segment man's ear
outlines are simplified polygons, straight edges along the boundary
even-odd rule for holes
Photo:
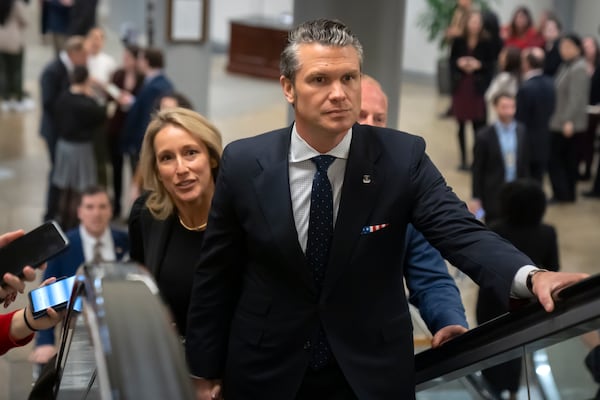
[[[295,96],[295,90],[293,82],[288,78],[287,78],[282,75],[280,77],[280,83],[282,87],[284,95],[287,101],[292,105],[294,104]]]

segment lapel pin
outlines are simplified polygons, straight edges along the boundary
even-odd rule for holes
[[[370,175],[363,175],[362,183],[363,182],[365,184],[369,184],[371,183],[371,179]]]

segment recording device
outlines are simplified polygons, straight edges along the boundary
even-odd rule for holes
[[[18,276],[22,276],[22,271],[25,266],[29,266],[36,268],[68,247],[68,240],[58,224],[54,221],[49,221],[11,242],[5,246],[0,248],[0,280],[2,286],[6,286],[5,282],[2,280],[2,276],[7,272],[11,273]]]
[[[51,306],[54,310],[59,311],[67,307],[72,291],[76,276],[71,276],[71,277],[59,279],[53,283],[33,290],[29,292],[30,303],[33,316],[36,319],[40,318],[46,315],[46,309]],[[76,311],[81,311],[82,307],[82,302],[81,297],[78,297],[75,302],[73,309]]]

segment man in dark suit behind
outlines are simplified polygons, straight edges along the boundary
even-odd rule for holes
[[[55,117],[56,103],[61,93],[70,87],[70,74],[74,66],[85,66],[87,62],[87,54],[84,45],[84,38],[80,36],[72,36],[66,41],[64,50],[60,52],[58,57],[45,66],[41,75],[40,83],[42,106],[42,118],[40,126],[40,133],[46,142],[48,150],[51,168],[49,174],[45,216],[43,218],[44,221],[55,218],[58,212],[59,192],[58,188],[51,184],[51,179],[54,167],[55,155],[55,149],[59,134],[57,128]]]
[[[158,106],[158,101],[160,97],[173,90],[173,85],[163,72],[164,64],[164,57],[161,50],[153,48],[147,48],[140,51],[138,55],[138,69],[145,77],[144,83],[137,96],[134,97],[129,93],[124,92],[119,101],[122,107],[130,107],[121,136],[122,139],[121,148],[124,153],[131,157],[132,161],[132,165],[136,166],[139,159],[139,155],[143,138],[152,113]]]
[[[477,215],[477,211],[481,209],[485,211],[485,220],[488,225],[500,217],[500,208],[499,197],[503,184],[519,178],[529,177],[529,160],[528,155],[529,151],[525,129],[523,125],[515,121],[514,117],[515,111],[515,99],[510,94],[501,92],[492,100],[498,119],[495,123],[484,128],[477,133],[474,149],[472,172],[472,202],[469,207],[471,211]]]
[[[529,166],[531,177],[542,184],[544,175],[547,171],[550,151],[550,143],[551,139],[549,127],[549,122],[555,108],[555,90],[552,78],[543,74],[544,60],[544,51],[539,48],[527,48],[521,53],[522,61],[523,80],[516,97],[516,112],[515,119],[523,124],[526,128],[529,151]]]
[[[199,265],[196,271],[188,319],[186,351],[198,399],[278,399],[415,399],[411,322],[402,285],[403,242],[408,222],[412,222],[442,254],[487,289],[508,301],[510,291],[519,296],[532,296],[524,282],[530,277],[530,285],[547,309],[552,310],[551,290],[582,278],[584,274],[538,273],[531,260],[477,222],[453,193],[426,154],[423,139],[389,129],[356,124],[360,108],[361,44],[345,25],[337,21],[319,20],[304,23],[291,31],[288,45],[282,54],[280,79],[286,100],[295,107],[295,121],[292,126],[230,144],[224,151]]]
[[[121,260],[129,253],[129,242],[127,233],[110,227],[112,212],[111,202],[108,194],[104,188],[94,186],[87,189],[82,193],[80,203],[77,210],[80,226],[67,232],[67,236],[69,240],[69,248],[63,253],[49,261],[44,274],[44,279],[51,277],[63,278],[75,275],[78,268],[85,262],[112,261]],[[34,362],[38,364],[45,364],[55,353],[54,329],[48,329],[38,333],[36,337],[36,347],[30,358]]]

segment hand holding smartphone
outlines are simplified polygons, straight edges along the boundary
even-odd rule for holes
[[[28,266],[36,268],[68,247],[68,240],[58,224],[53,221],[49,221],[0,248],[0,281],[3,287],[6,285],[2,277],[6,272],[22,277],[23,267]]]
[[[29,292],[29,297],[32,314],[35,320],[44,316],[45,317],[47,308],[52,307],[55,311],[59,311],[65,309],[69,302],[76,276],[71,276],[71,277],[59,279],[52,283],[45,286],[42,286]],[[81,298],[78,297],[74,305],[73,309],[80,312],[82,308],[82,304]]]

